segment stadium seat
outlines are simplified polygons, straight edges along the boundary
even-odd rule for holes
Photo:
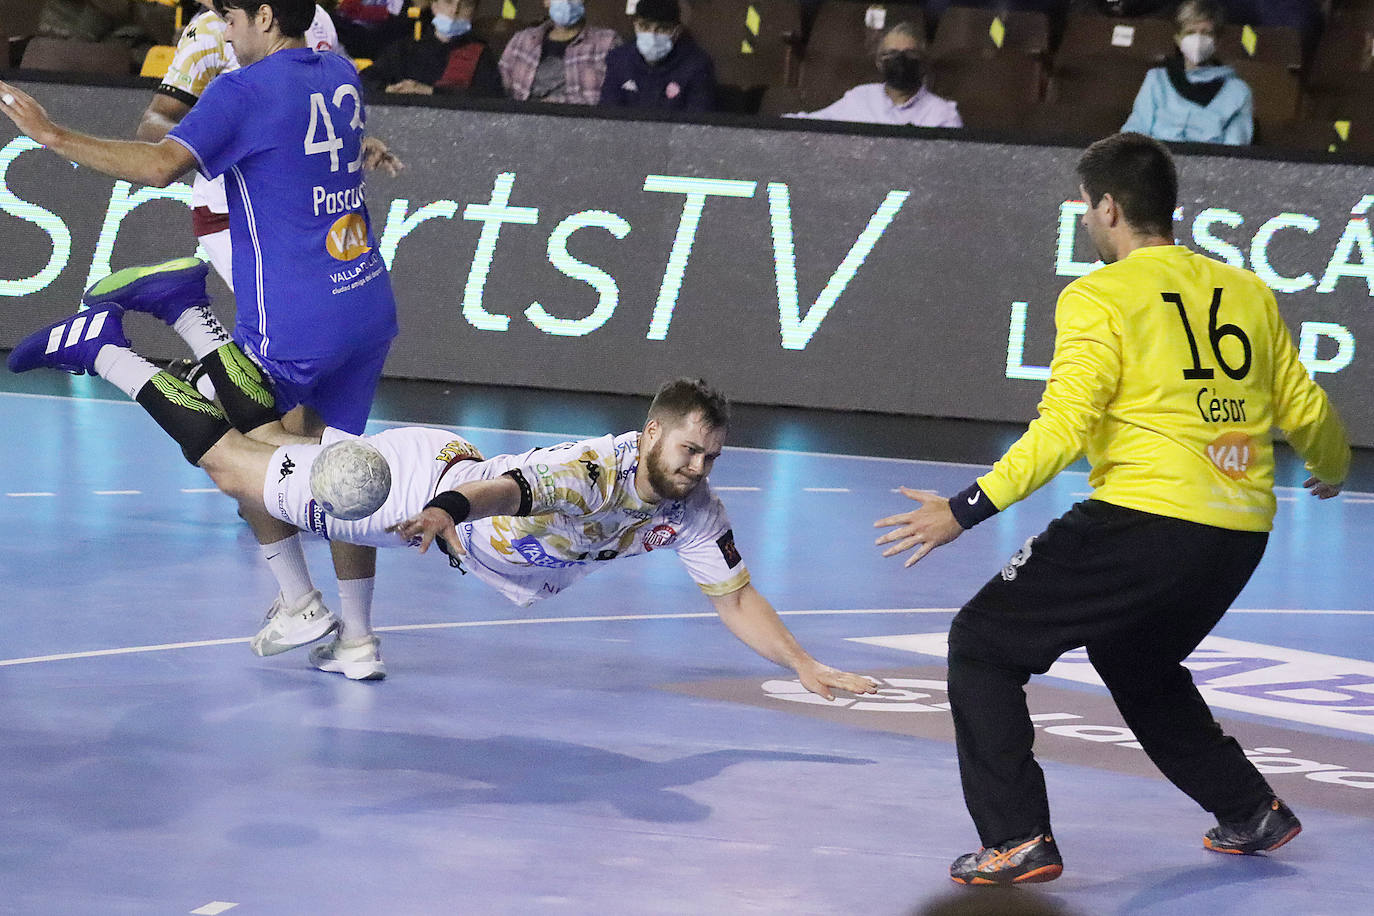
[[[1113,108],[1079,104],[1066,105],[1052,102],[1044,102],[1024,107],[1020,122],[1021,130],[1027,134],[1039,138],[1057,140],[1070,140],[1083,145],[1118,132],[1129,113]]]
[[[795,60],[801,32],[800,12],[796,0],[700,0],[694,7],[689,28],[693,36],[712,58],[719,89],[717,107],[722,110],[750,113],[758,112],[764,91],[769,86],[795,83]]]
[[[1016,11],[1000,14],[992,10],[958,6],[952,6],[941,15],[930,48],[930,59],[937,60],[964,57],[987,58],[1003,54],[1048,55],[1050,46],[1050,20],[1045,13]]]
[[[784,86],[770,86],[764,91],[758,113],[762,117],[779,117],[786,114],[811,111],[821,107],[811,105],[800,87]]]
[[[1074,59],[1085,58],[1142,62],[1153,65],[1175,50],[1173,23],[1162,19],[1135,19],[1113,18],[1088,14],[1076,14],[1068,17],[1063,37],[1055,56],[1055,70]]]
[[[1339,90],[1351,75],[1367,74],[1374,70],[1374,24],[1367,28],[1339,24],[1333,21],[1321,38],[1314,55],[1306,83],[1310,90]]]
[[[148,50],[140,70],[140,76],[161,79],[166,73],[174,57],[176,50],[174,46],[164,45],[155,45]]]
[[[1301,32],[1294,28],[1276,26],[1270,27],[1238,25],[1228,25],[1222,32],[1217,41],[1217,57],[1228,63],[1246,60],[1281,65],[1293,71],[1301,70],[1303,60],[1303,44]]]
[[[1349,152],[1369,156],[1374,156],[1374,115],[1367,115],[1350,123],[1348,138],[1343,148]]]
[[[1285,123],[1266,126],[1256,132],[1256,144],[1269,148],[1316,152],[1339,152],[1345,141],[1334,122],[1328,120],[1296,119]]]
[[[1256,59],[1231,60],[1238,76],[1251,88],[1253,100],[1256,130],[1271,129],[1291,121],[1298,115],[1301,94],[1298,75],[1284,63],[1263,61]]]
[[[1039,58],[1009,54],[986,59],[956,58],[935,61],[932,66],[929,84],[932,92],[961,104],[961,109],[967,103],[975,103],[979,100],[988,100],[987,104],[1004,103],[1026,105],[1039,101],[1042,93],[1042,65]]]
[[[1309,87],[1305,94],[1302,110],[1305,117],[1323,120],[1364,119],[1374,108],[1374,73],[1352,73],[1346,75],[1343,82],[1337,85]]]
[[[54,39],[43,37],[35,37],[29,42],[20,65],[25,68],[38,70],[129,75],[132,70],[130,52],[124,45]]]
[[[856,85],[878,81],[879,77],[874,60],[874,52],[884,32],[899,21],[912,21],[926,34],[924,14],[920,6],[908,3],[873,6],[839,0],[828,0],[818,10],[803,56],[799,83],[811,104],[818,108],[831,104]]]
[[[1146,74],[1153,64],[1139,59],[1082,56],[1059,61],[1051,75],[1046,96],[1046,100],[1067,105],[1076,105],[1120,112],[1120,121],[1125,122]]]
[[[34,36],[37,32],[43,4],[40,0],[0,0],[0,23],[11,41],[19,41]]]
[[[627,40],[633,40],[633,16],[631,11],[637,0],[585,0],[586,20],[592,26],[611,28]],[[695,22],[690,4],[682,4],[681,12],[685,23],[691,24]],[[542,21],[544,12],[541,0],[533,0],[533,4],[538,7],[536,21]],[[520,8],[521,16],[526,15],[523,3]],[[523,0],[527,4],[531,0]]]

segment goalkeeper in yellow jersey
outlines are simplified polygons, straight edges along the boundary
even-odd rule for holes
[[[1351,453],[1342,424],[1322,389],[1308,377],[1270,291],[1253,273],[1198,255],[1172,241],[1178,177],[1167,149],[1148,137],[1126,132],[1092,144],[1077,163],[1080,191],[1089,206],[1082,221],[1106,265],[1066,287],[1057,304],[1055,349],[1038,417],[988,473],[951,499],[904,489],[920,507],[879,521],[886,557],[909,552],[907,565],[1032,492],[1086,454],[1093,493],[1025,544],[957,614],[949,634],[948,683],[964,796],[984,848],[952,863],[951,878],[965,884],[1035,882],[1058,878],[1063,865],[1053,838],[1043,774],[1032,753],[1034,735],[1023,689],[1031,674],[1044,673],[1061,654],[1082,646],[1141,745],[1165,776],[1217,819],[1203,845],[1218,852],[1250,854],[1276,849],[1298,834],[1301,824],[1212,716],[1182,662],[1219,621],[1261,560],[1275,510],[1271,429],[1277,426],[1308,463],[1310,493],[1323,500],[1339,494]]]

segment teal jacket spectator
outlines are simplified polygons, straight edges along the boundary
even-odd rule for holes
[[[1234,68],[1224,65],[1202,66],[1185,72],[1181,58],[1174,57],[1166,66],[1152,69],[1147,73],[1134,103],[1132,112],[1121,130],[1143,133],[1163,141],[1207,142],[1234,145],[1249,145],[1253,136],[1253,99],[1249,86],[1235,74]]]

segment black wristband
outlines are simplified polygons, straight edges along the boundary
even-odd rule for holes
[[[516,482],[520,490],[521,497],[519,506],[513,514],[515,516],[528,516],[532,510],[532,489],[521,471],[517,467],[504,472],[504,476],[509,476]]]
[[[424,508],[437,508],[446,512],[452,519],[455,525],[465,521],[471,510],[470,501],[462,494],[454,490],[447,490],[439,493],[427,503]]]
[[[985,520],[1000,511],[987,496],[976,481],[973,484],[950,499],[949,503],[951,512],[960,526],[966,530]]]

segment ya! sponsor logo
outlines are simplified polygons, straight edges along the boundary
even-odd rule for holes
[[[366,221],[357,213],[348,213],[336,220],[329,229],[326,240],[326,248],[332,257],[340,261],[351,261],[370,251]]]

